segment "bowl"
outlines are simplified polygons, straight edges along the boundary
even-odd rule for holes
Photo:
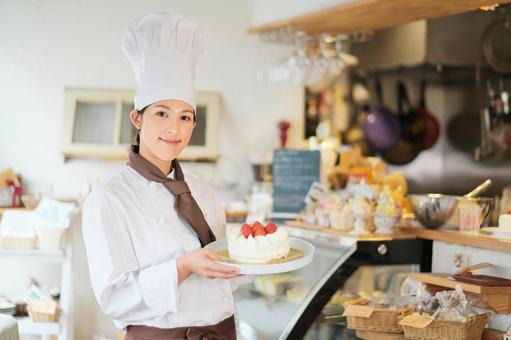
[[[453,214],[459,202],[459,197],[439,194],[409,194],[409,200],[410,206],[416,217],[423,226],[429,229],[436,229],[445,223]]]

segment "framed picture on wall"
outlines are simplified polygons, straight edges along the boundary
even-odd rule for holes
[[[135,142],[137,132],[130,120],[130,113],[133,109],[133,91],[121,90],[66,89],[65,97],[62,142],[61,150],[65,159],[91,157],[111,159],[127,159],[129,145]],[[179,159],[189,161],[215,161],[218,156],[218,123],[220,111],[221,99],[219,93],[209,92],[199,92],[197,97],[196,124],[189,144],[180,155]]]

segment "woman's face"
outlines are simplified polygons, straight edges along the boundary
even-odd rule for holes
[[[162,100],[152,104],[147,107],[142,115],[135,111],[131,112],[131,119],[135,127],[139,129],[140,137],[140,154],[156,165],[163,162],[167,163],[177,158],[180,153],[189,142],[195,125],[193,109],[191,105],[185,102],[178,100]]]

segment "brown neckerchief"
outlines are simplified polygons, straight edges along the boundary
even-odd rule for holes
[[[130,151],[128,165],[145,178],[151,181],[162,183],[175,197],[175,202],[174,206],[179,216],[189,223],[196,233],[198,237],[202,247],[214,241],[215,237],[204,216],[200,208],[192,195],[187,183],[185,182],[182,170],[176,158],[172,163],[172,168],[175,173],[174,180],[169,178],[157,167],[144,158],[139,153],[139,145],[132,145]]]

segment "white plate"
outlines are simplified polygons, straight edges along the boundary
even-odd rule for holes
[[[289,239],[290,247],[303,251],[303,256],[286,262],[271,264],[245,264],[222,262],[222,264],[236,267],[240,269],[240,274],[247,275],[251,275],[274,274],[287,272],[302,268],[307,265],[312,261],[315,249],[312,244],[302,239],[291,237]],[[221,239],[207,245],[207,247],[217,252],[227,249],[227,239]]]

